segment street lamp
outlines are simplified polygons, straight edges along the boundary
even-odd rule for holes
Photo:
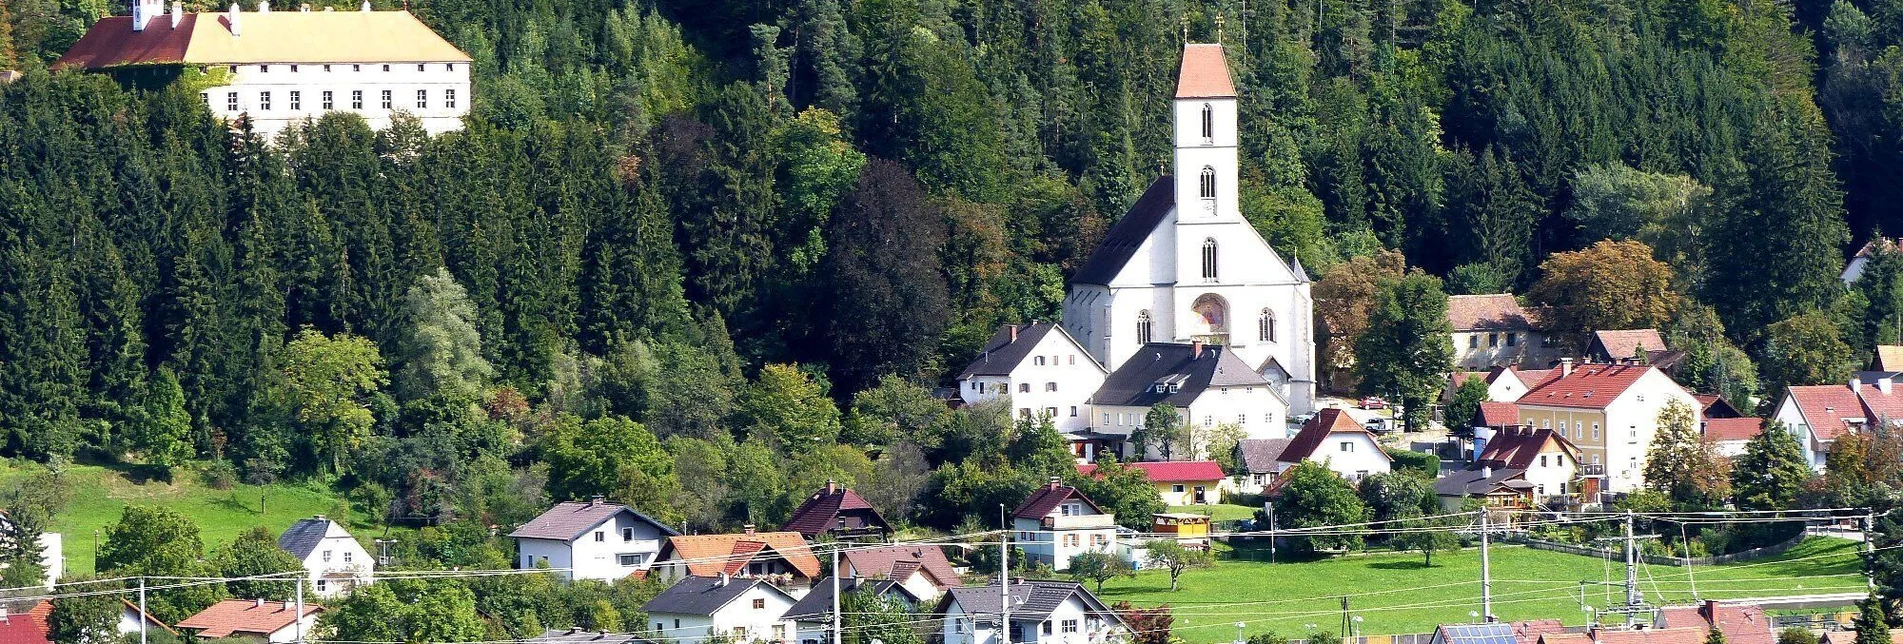
[[[1246,625],[1244,622],[1239,621],[1234,623],[1234,624],[1237,629],[1237,635],[1235,640],[1235,644],[1245,644],[1244,630]]]

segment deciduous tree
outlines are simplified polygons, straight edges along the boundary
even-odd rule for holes
[[[1674,273],[1670,266],[1653,258],[1653,249],[1640,242],[1603,240],[1584,250],[1552,254],[1540,267],[1544,275],[1527,294],[1532,301],[1551,307],[1543,323],[1578,342],[1591,331],[1643,328],[1660,328],[1672,319],[1681,298],[1672,283]]]
[[[1417,271],[1380,288],[1367,330],[1356,344],[1357,372],[1361,377],[1360,391],[1370,394],[1397,393],[1409,429],[1426,427],[1430,407],[1452,366],[1453,346],[1447,339],[1452,331],[1447,315],[1449,302],[1439,279]]]
[[[1717,453],[1716,445],[1698,431],[1693,409],[1681,401],[1672,400],[1660,411],[1657,420],[1658,429],[1648,450],[1644,470],[1646,486],[1668,496],[1676,501],[1698,507],[1716,506],[1729,496],[1729,463]]]
[[[1779,420],[1767,420],[1759,433],[1746,442],[1744,450],[1733,463],[1731,481],[1735,502],[1741,510],[1777,510],[1790,508],[1805,484],[1814,476],[1804,458],[1801,446],[1788,428]]]
[[[1180,577],[1183,572],[1191,569],[1208,567],[1214,564],[1213,554],[1204,549],[1191,549],[1173,539],[1156,539],[1150,541],[1145,547],[1147,561],[1152,565],[1163,567],[1169,572],[1172,592],[1178,590]]]

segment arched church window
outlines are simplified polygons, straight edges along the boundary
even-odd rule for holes
[[[1142,310],[1137,314],[1136,329],[1136,337],[1139,344],[1146,344],[1152,341],[1152,319],[1149,310]]]
[[[1218,279],[1217,260],[1217,242],[1212,238],[1208,238],[1203,242],[1201,254],[1201,274],[1203,279],[1212,281]]]
[[[1212,142],[1214,137],[1214,120],[1213,105],[1206,103],[1202,106],[1201,115],[1201,135],[1205,142]]]
[[[1206,166],[1201,172],[1200,185],[1200,197],[1204,199],[1212,199],[1216,198],[1216,173],[1213,167]]]
[[[1264,307],[1261,311],[1258,323],[1258,330],[1259,340],[1265,342],[1274,342],[1276,338],[1275,334],[1274,315],[1270,309]]]

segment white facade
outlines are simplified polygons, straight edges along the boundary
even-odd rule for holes
[[[1173,105],[1174,157],[1174,204],[1123,265],[1101,284],[1073,282],[1064,304],[1064,327],[1112,372],[1147,342],[1187,342],[1198,339],[1226,346],[1256,370],[1263,370],[1272,359],[1290,374],[1288,405],[1299,413],[1313,409],[1314,367],[1313,307],[1308,280],[1274,250],[1242,216],[1238,206],[1237,100],[1231,97],[1178,98]]]
[[[309,636],[317,625],[318,614],[314,612],[299,619],[294,623],[267,634],[266,641],[271,644],[288,644],[308,640]]]
[[[1349,481],[1357,481],[1371,475],[1389,472],[1392,461],[1370,435],[1364,432],[1332,432],[1314,452],[1304,460],[1319,462]]]
[[[1558,429],[1562,435],[1579,447],[1590,465],[1603,465],[1606,476],[1606,492],[1618,493],[1635,491],[1643,485],[1643,470],[1647,453],[1658,428],[1658,415],[1671,401],[1677,401],[1691,410],[1694,427],[1702,420],[1702,405],[1687,391],[1658,369],[1646,367],[1646,372],[1602,408],[1543,405],[1524,396],[1519,402],[1521,422],[1536,427]]]
[[[1511,369],[1506,369],[1495,375],[1488,388],[1489,400],[1495,402],[1516,402],[1529,390],[1531,385],[1523,380],[1517,370]]]
[[[1060,328],[1054,328],[1040,337],[1027,355],[1018,360],[1006,375],[972,375],[960,380],[960,397],[968,404],[1008,397],[1014,418],[1031,418],[1049,414],[1058,432],[1082,431],[1089,428],[1091,415],[1088,399],[1103,383],[1107,372],[1096,360]]]
[[[247,114],[256,132],[269,137],[304,119],[316,120],[332,110],[361,115],[372,129],[381,130],[390,127],[393,115],[401,111],[416,117],[431,135],[460,130],[472,100],[469,63],[462,61],[415,62],[230,64],[222,66],[228,83],[199,92],[213,116],[228,120]]]
[[[1268,386],[1211,386],[1186,406],[1178,408],[1179,420],[1206,429],[1213,429],[1224,424],[1235,424],[1243,430],[1246,438],[1281,438],[1287,436],[1287,421],[1290,411],[1286,403]],[[1127,437],[1142,426],[1150,407],[1140,406],[1097,405],[1092,408],[1097,416],[1097,432]],[[1181,451],[1187,446],[1175,446],[1174,460],[1200,460],[1210,458],[1206,445],[1188,446],[1192,452]],[[1162,458],[1157,445],[1148,445],[1144,455],[1129,454],[1125,457]]]
[[[1824,473],[1829,449],[1834,440],[1822,440],[1817,437],[1808,421],[1792,396],[1786,395],[1778,407],[1773,417],[1777,421],[1782,422],[1793,435],[1801,447],[1805,461],[1814,472]]]
[[[544,565],[553,569],[573,569],[560,574],[567,580],[582,579],[613,581],[650,568],[665,539],[664,535],[650,523],[639,519],[631,512],[621,512],[589,529],[574,541],[516,537],[520,568],[527,569]]]
[[[1073,594],[1047,615],[1031,620],[1012,618],[1013,626],[1010,641],[1014,644],[1101,644],[1122,641],[1129,636],[1128,629],[1114,619],[1106,619],[1090,609],[1079,596]],[[958,601],[950,601],[946,607],[940,635],[944,644],[998,644],[997,614],[969,613]],[[994,585],[989,589],[995,593],[998,588]]]
[[[1069,499],[1060,504],[1040,520],[1016,516],[1013,521],[1013,545],[1022,549],[1031,560],[1050,566],[1053,571],[1067,571],[1071,557],[1087,552],[1115,552],[1116,524],[1114,515],[1098,511],[1089,504],[1076,499]]]
[[[708,615],[685,613],[651,612],[648,621],[652,628],[651,634],[656,641],[689,644],[706,641],[715,636],[729,636],[733,642],[790,642],[797,634],[794,622],[781,618],[795,602],[794,598],[766,583],[753,583],[752,588]],[[735,581],[729,583],[751,583]]]
[[[373,579],[374,560],[368,551],[337,522],[326,521],[328,529],[323,538],[302,561],[308,580],[317,596],[326,597],[342,595],[356,585],[372,583]]]

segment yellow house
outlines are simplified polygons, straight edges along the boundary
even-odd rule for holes
[[[1517,402],[1520,424],[1543,429],[1550,429],[1579,448],[1583,459],[1582,477],[1604,477],[1603,492],[1631,492],[1642,486],[1645,455],[1658,429],[1657,416],[1672,400],[1682,403],[1692,412],[1694,428],[1701,419],[1701,405],[1690,393],[1653,366],[1634,364],[1590,364],[1574,367],[1570,359],[1562,360],[1559,374],[1525,393]]]

